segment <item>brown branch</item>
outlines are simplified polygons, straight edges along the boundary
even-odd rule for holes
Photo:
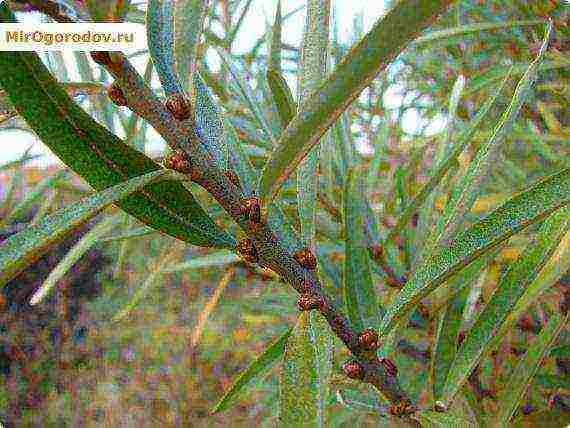
[[[61,7],[58,3],[48,0],[27,0],[23,1],[14,1],[14,10],[28,11],[32,11],[36,10],[51,18],[55,21],[61,23],[74,23],[75,21],[66,15],[62,12]]]
[[[358,362],[359,369],[358,378],[376,387],[392,404],[392,413],[400,416],[409,414],[415,410],[408,396],[399,385],[395,368],[391,362],[377,358],[375,349],[365,349],[359,339],[362,332],[355,331],[344,314],[334,305],[333,301],[323,290],[322,286],[314,272],[304,267],[286,249],[267,224],[265,217],[257,212],[256,198],[246,198],[241,189],[228,178],[228,174],[217,167],[211,155],[200,142],[195,131],[181,122],[176,120],[164,105],[151,91],[125,57],[118,53],[98,52],[94,56],[97,62],[105,66],[124,92],[128,105],[134,112],[148,121],[173,149],[184,149],[188,157],[188,162],[193,171],[190,175],[194,181],[208,191],[232,217],[248,237],[238,245],[237,252],[247,256],[248,261],[254,260],[260,265],[274,271],[300,294],[300,308],[308,301],[311,306],[304,309],[317,309],[326,319],[331,329],[344,343]]]

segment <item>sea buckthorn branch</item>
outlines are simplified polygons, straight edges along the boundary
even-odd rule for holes
[[[334,334],[342,340],[354,358],[343,366],[346,375],[375,386],[391,403],[391,413],[398,416],[406,416],[415,410],[408,396],[398,384],[396,367],[391,361],[377,358],[378,336],[374,330],[355,331],[344,314],[335,306],[332,300],[325,292],[314,271],[314,256],[307,250],[293,254],[288,251],[268,225],[259,198],[245,196],[232,174],[219,168],[193,129],[187,127],[172,114],[144,82],[123,54],[116,53],[96,52],[92,54],[96,62],[106,67],[122,90],[128,106],[132,111],[147,120],[174,150],[174,158],[167,161],[168,166],[182,165],[185,173],[191,175],[193,181],[207,190],[236,222],[246,235],[234,250],[247,261],[258,264],[275,272],[300,294],[298,304],[300,310],[318,310],[325,318]]]
[[[62,8],[59,4],[53,1],[47,0],[12,0],[15,6],[14,10],[20,10],[25,9],[22,11],[38,11],[51,18],[55,21],[61,23],[76,23],[73,19],[63,13]]]

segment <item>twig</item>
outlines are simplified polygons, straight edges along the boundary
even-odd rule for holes
[[[17,5],[22,5],[27,11],[31,11],[36,10],[51,18],[55,21],[61,23],[74,23],[75,21],[63,13],[59,4],[53,1],[49,0],[27,0],[23,1],[13,1]]]
[[[209,192],[232,217],[248,237],[237,246],[236,251],[261,265],[274,271],[300,294],[299,306],[308,309],[317,309],[326,319],[331,329],[345,344],[357,361],[359,367],[358,378],[376,387],[392,404],[391,412],[395,415],[404,416],[412,413],[415,409],[408,396],[399,385],[396,372],[387,365],[385,360],[378,360],[375,349],[365,350],[359,338],[362,332],[355,331],[344,314],[334,305],[333,301],[324,291],[314,272],[304,267],[287,250],[268,226],[264,215],[260,215],[259,202],[256,198],[246,198],[240,188],[229,179],[227,173],[218,168],[211,155],[200,142],[194,129],[184,127],[182,122],[176,120],[147,86],[122,54],[101,52],[95,54],[96,60],[107,68],[124,92],[128,105],[134,112],[147,120],[173,149],[183,149],[188,156],[193,180]]]

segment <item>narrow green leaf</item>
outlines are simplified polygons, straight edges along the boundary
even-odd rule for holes
[[[499,330],[501,325],[512,310],[525,289],[536,277],[558,246],[559,242],[570,226],[570,209],[564,207],[552,214],[549,218],[545,220],[535,241],[527,247],[523,253],[509,268],[499,282],[496,290],[491,299],[468,332],[456,356],[448,375],[442,396],[444,404],[449,405],[472,371],[488,350],[492,339]]]
[[[382,321],[381,331],[384,335],[421,300],[451,276],[472,262],[516,233],[541,220],[554,211],[570,203],[570,167],[541,181],[512,198],[483,219],[459,235],[448,245],[418,268],[395,298]]]
[[[240,257],[233,253],[226,251],[219,251],[202,256],[195,257],[187,261],[182,262],[162,268],[161,273],[169,273],[182,272],[199,268],[216,267],[234,263],[240,261]]]
[[[396,3],[392,9],[382,18],[373,27],[340,63],[333,74],[311,95],[283,133],[274,152],[264,168],[260,183],[261,196],[268,202],[274,198],[284,182],[317,143],[320,138],[350,104],[357,98],[360,93],[404,48],[420,31],[432,22],[434,18],[446,8],[453,0],[403,0]]]
[[[282,13],[281,0],[278,0],[277,4],[276,9],[275,17],[271,32],[271,40],[269,52],[268,72],[270,71],[275,73],[281,77],[281,63],[282,41]]]
[[[58,282],[59,280],[63,278],[76,262],[91,248],[96,244],[100,236],[109,231],[114,225],[116,221],[116,217],[108,217],[95,226],[86,234],[71,248],[57,265],[50,273],[41,286],[33,295],[30,300],[30,305],[35,305],[39,303],[48,295]]]
[[[294,100],[290,89],[281,73],[272,69],[267,69],[267,80],[271,93],[274,102],[283,128],[286,128],[289,123],[296,113],[297,106]]]
[[[433,349],[431,364],[431,375],[432,379],[434,400],[439,400],[441,396],[449,370],[455,357],[462,318],[468,292],[466,287],[462,292],[452,298],[441,312],[439,316],[435,341],[435,345]]]
[[[240,374],[230,388],[218,402],[215,406],[211,413],[215,414],[226,410],[232,406],[238,397],[246,391],[249,385],[266,374],[275,363],[281,358],[285,351],[286,344],[293,329],[289,329],[281,335],[272,343]]]
[[[457,142],[451,151],[437,167],[426,184],[420,190],[408,204],[398,219],[397,224],[391,229],[386,241],[391,242],[403,229],[426,200],[427,198],[440,183],[452,166],[456,163],[459,156],[471,142],[478,128],[484,121],[491,108],[495,103],[508,79],[507,77],[494,94],[477,113],[471,122],[469,128],[460,135]]]
[[[429,238],[424,250],[424,254],[429,254],[438,245],[453,236],[469,211],[483,188],[482,184],[495,157],[498,145],[503,137],[511,128],[536,78],[538,68],[545,54],[552,29],[552,24],[549,24],[538,56],[530,65],[518,84],[510,104],[503,114],[488,141],[480,146],[474,158],[470,163],[468,169],[457,186],[455,186],[442,214],[439,219],[435,228],[435,232]]]
[[[318,420],[321,426],[328,426],[328,414],[327,410],[328,399],[330,391],[330,380],[332,372],[333,353],[334,343],[334,336],[330,329],[327,321],[321,314],[316,311],[310,311],[310,330],[312,341],[315,351],[315,364],[317,369],[318,393]]]
[[[195,72],[193,75],[193,82],[195,93],[195,107],[196,113],[195,117],[196,127],[196,131],[202,143],[213,157],[220,168],[226,169],[228,161],[228,152],[225,144],[224,127],[223,119],[215,101],[206,84],[199,73]]]
[[[322,426],[322,421],[319,417],[319,384],[315,350],[311,336],[310,327],[309,312],[301,312],[298,318],[297,323],[288,339],[286,344],[280,381],[279,421],[281,426],[305,426],[309,427]]]
[[[550,319],[547,325],[543,328],[541,332],[530,345],[529,349],[517,365],[501,391],[497,399],[499,409],[490,426],[505,426],[512,417],[519,406],[525,392],[533,378],[539,368],[549,349],[569,321],[570,313],[563,316],[559,314],[555,314]]]
[[[20,158],[0,165],[0,172],[8,171],[8,170],[21,168],[25,164],[30,161],[35,160],[41,157],[41,155],[29,155],[29,148]]]
[[[378,308],[377,299],[370,271],[369,260],[363,212],[364,208],[359,177],[352,169],[347,176],[344,192],[344,226],[346,235],[345,242],[344,291],[344,298],[348,316],[352,326],[358,331],[368,327],[375,328],[378,324]]]
[[[165,266],[170,264],[180,256],[180,246],[173,246],[167,243],[163,247],[161,252],[156,259],[154,266],[150,266],[144,283],[137,287],[130,301],[112,317],[112,321],[115,322],[121,321],[128,317],[131,313],[143,300],[157,285],[161,284],[160,280],[164,274],[162,270]]]
[[[236,22],[232,27],[229,33],[226,37],[224,41],[226,46],[232,46],[239,31],[242,27],[242,25],[246,16],[249,11],[250,7],[254,0],[246,0],[245,4],[242,8],[241,12]]]
[[[180,78],[182,86],[186,91],[190,90],[189,86],[192,81],[192,77],[197,68],[199,60],[197,56],[200,39],[204,29],[204,25],[207,14],[209,0],[174,0],[174,20],[173,24],[174,36],[174,51],[177,74]]]
[[[121,241],[126,240],[130,240],[136,238],[147,236],[158,232],[151,228],[144,226],[142,227],[138,227],[127,231],[127,232],[99,239],[100,243]]]
[[[300,248],[301,244],[300,239],[297,232],[293,226],[293,221],[288,218],[283,211],[282,206],[278,203],[273,203],[268,208],[268,224],[270,227],[278,237],[280,242],[292,253]]]
[[[489,349],[496,349],[502,339],[512,327],[520,318],[543,293],[558,282],[566,274],[570,271],[570,232],[568,232],[561,240],[557,250],[532,283],[525,289],[523,294],[518,300],[515,306],[501,326],[499,331],[489,347]]]
[[[255,95],[244,77],[242,72],[234,65],[234,61],[230,54],[221,49],[216,49],[220,57],[232,76],[236,84],[240,94],[244,101],[245,101],[254,117],[265,133],[267,138],[268,138],[272,141],[274,140],[274,136],[268,121],[264,114],[259,107],[260,102]]]
[[[251,163],[246,153],[234,127],[225,117],[224,120],[224,127],[226,139],[227,150],[229,154],[229,162],[233,170],[235,171],[239,178],[242,189],[246,195],[250,195],[257,194],[257,177],[255,169]]]
[[[124,143],[97,123],[74,103],[52,77],[34,52],[0,52],[0,84],[8,94],[12,103],[34,131],[55,155],[96,189],[100,190],[129,179],[162,168],[152,160]],[[149,226],[192,244],[205,246],[228,247],[235,245],[235,240],[226,233],[220,230],[181,183],[173,181],[160,181],[122,200],[118,205],[124,210]],[[0,22],[14,22],[13,16],[3,2],[0,6]]]
[[[168,178],[171,172],[164,170],[159,170],[134,178],[76,202],[57,212],[40,220],[36,225],[28,227],[22,231],[10,237],[0,245],[0,286],[2,286],[32,262],[42,256],[52,245],[64,239],[66,235],[108,206],[115,203],[152,182],[161,179]]]
[[[147,5],[146,24],[149,53],[157,70],[160,81],[166,93],[170,95],[185,93],[175,70],[174,47],[174,0],[149,0]]]
[[[19,220],[24,215],[37,203],[40,198],[44,197],[44,193],[52,188],[56,182],[66,177],[68,173],[65,171],[59,171],[54,174],[43,179],[29,192],[27,192],[24,196],[4,218],[0,220],[0,226],[3,226]]]
[[[330,13],[330,0],[307,0],[307,16],[304,31],[298,80],[298,95],[299,105],[302,107],[309,94],[314,91],[326,76]],[[310,248],[315,248],[316,216],[316,201],[318,182],[318,149],[309,154],[299,166],[297,173],[297,204],[301,229],[301,239]]]
[[[427,34],[416,39],[412,44],[412,46],[424,47],[434,42],[443,41],[449,41],[456,44],[457,40],[452,37],[476,34],[482,32],[525,26],[537,26],[545,23],[545,20],[541,19],[536,19],[534,20],[520,20],[497,22],[493,22],[470,24],[452,28],[447,28],[443,30],[432,31]]]

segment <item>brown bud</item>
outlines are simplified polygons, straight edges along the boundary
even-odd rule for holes
[[[297,301],[299,310],[304,311],[319,309],[322,305],[322,299],[318,296],[306,293],[299,295],[298,302]]]
[[[379,361],[382,365],[388,374],[392,376],[397,376],[398,370],[396,365],[390,360],[386,358],[380,358]]]
[[[304,248],[297,251],[293,254],[293,258],[303,267],[309,270],[314,270],[317,266],[317,261],[313,253],[307,248]]]
[[[229,170],[224,171],[224,174],[232,184],[239,188],[241,187],[239,178],[237,174],[232,170],[231,170],[227,169]]]
[[[242,214],[247,214],[248,218],[252,223],[257,224],[261,222],[261,202],[259,198],[254,196],[248,197],[243,199],[239,212]]]
[[[362,366],[359,362],[352,360],[354,361],[349,361],[343,364],[342,369],[346,376],[352,379],[361,380],[364,378],[364,370]]]
[[[170,95],[166,102],[165,106],[177,121],[183,121],[191,118],[192,114],[192,108],[186,97],[182,94]]]
[[[395,416],[402,416],[412,414],[415,409],[413,405],[411,404],[409,400],[405,399],[404,399],[390,406],[390,413]]]
[[[108,96],[113,103],[118,106],[127,106],[128,104],[127,100],[122,90],[119,85],[115,82],[109,86],[107,92]]]
[[[379,337],[377,332],[373,328],[369,328],[362,331],[358,336],[358,342],[361,348],[365,350],[374,350],[378,348]]]
[[[191,161],[187,154],[181,149],[176,149],[173,153],[166,157],[163,162],[164,167],[179,172],[183,174],[192,174],[193,170]]]
[[[257,252],[254,245],[249,239],[245,238],[239,242],[236,247],[236,252],[247,262],[252,263],[256,263],[258,260]]]

